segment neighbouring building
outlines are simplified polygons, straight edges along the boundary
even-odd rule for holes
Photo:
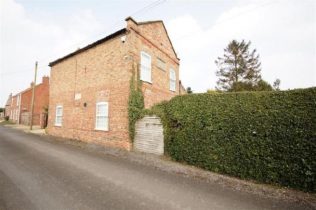
[[[111,146],[123,148],[130,150],[132,145],[128,134],[128,101],[130,89],[130,82],[133,75],[140,80],[146,108],[164,100],[168,100],[175,96],[180,94],[179,77],[179,59],[176,54],[163,22],[159,21],[137,22],[133,18],[127,17],[127,27],[72,53],[50,63],[51,71],[48,130],[48,134]]]
[[[10,110],[9,118],[10,120],[11,121],[15,123],[19,124],[20,120],[20,93],[17,94],[11,97]]]
[[[31,115],[32,88],[33,84],[31,83],[30,87],[23,91],[13,96],[11,94],[6,105],[6,114],[13,123],[21,124],[30,125]],[[41,83],[35,86],[34,97],[33,125],[40,125],[41,127],[45,127],[47,119],[47,114],[49,102],[49,77],[44,76]]]
[[[187,94],[187,92],[180,79],[179,84],[179,94],[182,95]]]
[[[0,113],[0,120],[3,120],[5,115],[5,111],[3,110],[1,110]]]
[[[11,109],[11,103],[12,97],[12,93],[11,93],[8,98],[5,105],[5,117],[10,117]]]

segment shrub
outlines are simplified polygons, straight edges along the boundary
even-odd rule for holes
[[[152,108],[153,112],[160,113],[165,129],[165,150],[173,159],[204,168],[208,170],[247,179],[251,179],[266,183],[274,183],[315,193],[316,168],[316,88],[310,88],[288,91],[258,92],[226,93],[220,94],[193,94],[174,97],[169,103]]]

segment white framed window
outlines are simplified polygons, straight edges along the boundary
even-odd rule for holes
[[[140,79],[143,81],[150,82],[151,84],[151,56],[148,54],[142,51],[141,52],[141,57],[140,74]]]
[[[60,104],[59,106],[56,106],[56,111],[55,122],[55,126],[62,126],[63,109],[63,108]]]
[[[176,91],[176,74],[174,70],[172,69],[170,69],[170,90],[172,91]]]
[[[108,102],[98,102],[96,105],[96,118],[95,129],[98,130],[107,131],[109,130],[109,126],[108,109]]]

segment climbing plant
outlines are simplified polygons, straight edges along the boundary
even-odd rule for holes
[[[129,128],[129,135],[131,140],[133,141],[135,134],[135,125],[136,121],[142,117],[142,113],[144,108],[144,99],[141,88],[141,82],[139,78],[135,74],[136,70],[135,72],[134,70],[130,81],[130,93],[128,103],[128,108]]]

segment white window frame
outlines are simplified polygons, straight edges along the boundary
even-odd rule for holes
[[[62,126],[63,116],[63,107],[62,105],[58,105],[57,107],[56,105],[55,116],[55,126]],[[58,111],[60,108],[61,110],[61,111],[59,114]],[[58,122],[58,118],[60,118],[60,122]]]
[[[107,102],[99,102],[97,103],[96,104],[95,121],[95,130],[106,131],[110,130],[109,129],[109,103]],[[106,112],[104,113],[98,113],[98,107],[102,105],[106,105],[107,107]],[[104,117],[106,121],[106,123],[102,128],[99,124],[98,126],[98,119],[102,117]]]
[[[147,82],[152,83],[151,72],[152,74],[152,61],[151,56],[147,53],[143,51],[141,51],[141,55],[140,70],[140,78],[142,81],[146,81]],[[149,59],[149,64],[147,67],[145,63],[144,57],[150,58]]]
[[[174,91],[175,93],[176,89],[176,81],[177,79],[175,70],[171,68],[169,74],[169,87],[170,91]]]

